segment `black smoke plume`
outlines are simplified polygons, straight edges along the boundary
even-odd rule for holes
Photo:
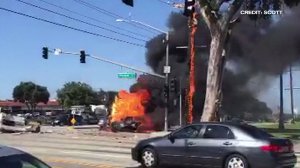
[[[224,114],[253,120],[264,119],[272,112],[264,102],[259,101],[256,97],[257,93],[263,91],[270,83],[270,77],[275,77],[284,71],[287,67],[293,63],[299,62],[300,58],[300,7],[294,9],[291,13],[281,17],[275,18],[271,21],[264,20],[255,22],[245,17],[241,17],[242,21],[235,26],[231,37],[228,44],[230,49],[228,54],[223,84],[223,93],[224,93],[222,110]],[[175,77],[182,80],[182,91],[185,92],[188,85],[189,59],[186,49],[176,48],[179,46],[188,46],[188,33],[187,18],[178,13],[172,13],[169,18],[168,27],[172,30],[170,36],[170,63],[172,67],[171,78]],[[208,29],[204,22],[200,19],[198,25],[198,29],[196,35],[196,46],[208,45],[206,48],[197,48],[196,57],[196,91],[194,99],[194,116],[195,122],[199,120],[201,116],[205,97],[207,69],[208,55],[209,57],[210,34]],[[144,75],[139,78],[138,83],[131,87],[131,91],[135,91],[139,88],[148,88],[152,93],[153,101],[149,112],[158,123],[163,123],[163,109],[164,105],[162,97],[163,80],[148,75]],[[165,52],[164,35],[161,34],[148,41],[146,46],[147,50],[146,57],[147,63],[156,73],[163,74],[163,67],[165,63]],[[177,124],[178,118],[178,94],[172,94],[170,98],[170,112],[171,124]],[[187,112],[187,106],[184,106],[184,112]],[[184,95],[183,100],[186,100]]]

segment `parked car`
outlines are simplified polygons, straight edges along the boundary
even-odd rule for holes
[[[13,148],[5,146],[0,146],[0,168],[51,168],[51,167],[47,165],[47,164],[33,156],[20,150]]]
[[[84,125],[94,125],[98,124],[99,121],[96,115],[92,113],[88,114],[90,113],[82,113],[82,120],[81,124]]]
[[[296,163],[296,157],[293,148],[293,144],[289,139],[277,138],[262,130],[250,125],[238,123],[200,123],[187,126],[179,129],[165,136],[152,138],[140,141],[132,150],[132,158],[141,163],[143,167],[150,168],[154,168],[161,164],[166,164],[179,166],[182,165],[194,165],[206,167],[237,168],[292,168]]]
[[[57,126],[57,125],[59,126],[70,125],[70,121],[69,123],[70,119],[70,115],[65,114],[63,115],[58,115],[52,122],[52,126]]]

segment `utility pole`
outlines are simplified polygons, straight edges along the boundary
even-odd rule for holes
[[[293,77],[292,70],[292,66],[289,67],[290,81],[290,93],[291,107],[292,121],[293,125],[295,122],[294,107],[294,99],[293,88],[294,90],[293,85]]]
[[[284,119],[283,104],[283,75],[281,72],[280,77],[280,107],[279,122],[279,129],[282,130],[284,129]]]
[[[161,33],[165,34],[165,39],[164,41],[166,45],[166,58],[165,65],[163,70],[165,75],[165,81],[164,88],[167,87],[169,88],[169,75],[171,72],[171,68],[169,65],[169,31],[164,31],[148,24],[135,20],[118,19],[115,21],[120,22],[133,22],[142,26],[152,29]],[[169,93],[168,91],[166,95],[164,95],[165,110],[164,108],[164,131],[168,131],[168,121],[169,97]]]

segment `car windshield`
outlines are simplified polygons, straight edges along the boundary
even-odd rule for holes
[[[50,167],[44,163],[30,155],[26,154],[20,154],[18,155],[14,155],[2,157],[0,157],[0,168],[52,168]]]
[[[242,125],[244,126],[240,126],[240,127],[244,132],[253,137],[259,139],[267,139],[271,137],[272,137],[274,136],[268,133],[263,130],[256,127],[247,125]]]

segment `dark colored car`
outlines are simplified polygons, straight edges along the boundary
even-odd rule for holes
[[[81,125],[94,125],[98,124],[99,120],[98,120],[97,116],[91,113],[92,114],[83,113],[82,116]]]
[[[29,154],[19,150],[9,147],[4,146],[0,146],[0,168],[52,168],[40,160]]]
[[[56,126],[59,125],[59,126],[70,125],[70,115],[64,114],[66,115],[58,115],[52,122],[52,126]]]
[[[154,168],[161,164],[176,165],[176,166],[193,165],[205,167],[236,168],[291,168],[296,164],[296,157],[293,150],[293,143],[288,139],[282,139],[276,138],[262,130],[250,125],[235,123],[200,123],[184,127],[173,132],[166,136],[147,139],[139,142],[132,150],[132,158],[141,163],[143,167]]]

